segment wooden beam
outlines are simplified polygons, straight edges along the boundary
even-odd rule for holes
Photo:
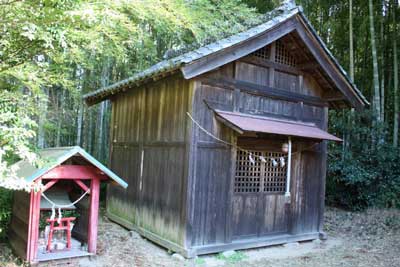
[[[302,70],[303,71],[314,70],[320,67],[319,66],[317,63],[313,62],[307,62],[309,63],[305,63],[303,64],[297,65],[298,69]]]
[[[58,179],[54,179],[54,180],[49,181],[44,187],[42,191],[43,192],[44,192],[50,188],[59,181]]]
[[[275,68],[277,67],[271,66],[269,68],[269,85],[270,87],[274,87],[275,85]],[[267,62],[273,62],[275,61],[276,51],[276,42],[274,42],[271,44],[270,53],[270,60]],[[262,64],[263,60],[260,59],[255,57],[252,57],[253,60],[257,59],[257,63],[258,62]],[[266,62],[265,60],[264,62]]]
[[[41,177],[43,179],[92,179],[95,177],[99,177],[102,179],[107,179],[107,176],[94,166],[82,165],[61,165],[52,169]]]
[[[97,240],[98,218],[99,201],[100,189],[100,179],[96,178],[95,178],[91,181],[91,185],[90,189],[91,193],[90,198],[89,217],[88,222],[89,220],[88,227],[88,252],[96,254],[97,244]]]
[[[30,211],[28,229],[27,253],[27,261],[31,263],[37,262],[36,261],[38,245],[39,229],[40,212],[40,208],[41,192],[36,192],[32,188],[31,192],[30,205]],[[39,178],[36,182],[37,184],[41,182]]]
[[[322,99],[318,97],[301,94],[280,89],[274,88],[268,86],[260,85],[248,82],[231,79],[225,78],[216,79],[208,78],[202,78],[201,81],[205,84],[216,87],[225,88],[233,90],[237,88],[244,92],[252,94],[265,96],[270,98],[288,101],[297,103],[299,102],[303,102],[306,104],[317,106],[325,106],[329,105]]]
[[[298,68],[283,64],[271,61],[272,60],[263,59],[253,56],[248,56],[240,59],[239,60],[239,61],[255,65],[262,67],[266,67],[267,68],[285,72],[297,75],[300,75],[304,73],[298,69]]]
[[[342,96],[344,95],[339,92],[335,90],[327,90],[329,91],[325,91],[322,96],[324,99],[329,98],[333,98],[344,97]]]
[[[85,190],[85,192],[89,190],[89,188],[80,180],[75,179],[73,180],[84,192]]]
[[[311,240],[318,239],[320,234],[319,232],[311,232],[309,233],[289,235],[291,234],[278,234],[269,236],[243,239],[235,240],[231,243],[227,244],[222,243],[216,244],[204,245],[194,246],[190,249],[192,250],[190,256],[195,257],[193,256],[214,253],[222,251],[255,248],[268,246],[281,244]]]
[[[222,118],[217,114],[216,115],[217,120],[221,122],[230,128],[236,131],[237,133],[242,134],[244,133],[244,131],[235,125],[226,120]]]
[[[311,53],[317,61],[321,67],[328,76],[335,84],[338,89],[345,95],[347,99],[354,107],[358,108],[362,108],[364,105],[364,101],[360,98],[346,79],[332,60],[326,53],[311,32],[310,32],[306,23],[300,16],[298,22],[296,26],[296,31],[300,38],[305,44]]]
[[[185,66],[181,69],[186,80],[197,76],[243,57],[275,41],[295,30],[296,20],[292,18],[280,23],[270,30],[266,31],[266,32],[243,42],[204,57],[192,63]]]
[[[323,98],[328,102],[333,102],[340,101],[344,101],[346,100],[344,96],[339,96],[341,97],[335,97],[327,98]]]
[[[331,87],[333,82],[326,77],[326,75],[321,74],[321,71],[323,71],[320,66],[315,60],[309,50],[305,47],[304,42],[301,41],[299,35],[295,32],[288,34],[286,37],[291,40],[292,44],[293,42],[297,48],[297,51],[301,52],[300,53],[296,53],[299,58],[299,55],[302,59],[303,64],[299,64],[295,67],[297,68],[301,71],[310,74],[314,77],[314,73],[320,76],[322,80],[323,84],[320,83],[320,81],[316,81],[322,86],[321,87],[325,87],[323,85],[324,84],[326,84],[330,87]]]

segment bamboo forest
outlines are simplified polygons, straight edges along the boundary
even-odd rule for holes
[[[56,147],[80,147],[98,161],[129,183],[129,188],[136,186],[142,190],[142,181],[131,185],[131,178],[124,176],[126,172],[113,169],[111,162],[111,130],[115,127],[111,121],[114,103],[106,96],[92,106],[85,102],[84,96],[129,78],[163,60],[167,62],[178,56],[226,38],[253,29],[260,29],[282,5],[295,5],[309,21],[312,28],[330,52],[326,54],[343,70],[350,84],[354,83],[367,104],[361,109],[351,107],[329,108],[327,132],[339,138],[343,142],[327,142],[326,167],[325,186],[319,194],[325,198],[321,213],[326,205],[328,229],[336,233],[338,221],[348,222],[351,235],[363,236],[368,226],[355,227],[364,215],[377,221],[369,224],[385,225],[379,228],[400,231],[400,142],[399,138],[400,108],[399,68],[400,52],[400,0],[394,0],[110,0],[0,0],[0,265],[9,267],[24,266],[18,259],[13,262],[1,246],[13,237],[8,234],[13,215],[13,192],[31,190],[31,185],[21,179],[15,163],[22,160],[39,169],[50,164],[40,156],[40,151]],[[186,259],[200,255],[204,246],[204,252],[220,253],[218,249],[212,250],[206,237],[199,244],[188,239],[196,234],[196,212],[189,209],[197,206],[195,196],[188,208],[182,204],[181,224],[186,223],[184,237],[164,241],[169,252],[181,253]],[[140,259],[133,265],[113,264],[96,265],[92,263],[82,266],[208,266],[208,258],[196,258],[191,265],[186,260],[176,265],[168,258],[164,264],[146,263],[149,256]],[[220,254],[212,259],[222,264],[213,266],[244,266],[239,262],[251,258],[245,251],[230,255]],[[248,266],[334,266],[311,256],[310,262],[292,263],[278,258],[278,265],[249,262]],[[121,191],[110,191],[102,183],[100,193],[100,207],[106,207],[106,198]],[[400,258],[393,253],[394,257],[382,261],[380,266],[398,266]],[[193,118],[184,118],[212,138],[219,139],[205,129]],[[340,266],[369,266],[360,263],[366,255],[348,259],[352,264]],[[99,230],[99,244],[115,242]],[[234,243],[235,235],[225,250],[243,249]],[[221,163],[220,169],[228,158],[221,153],[214,160]],[[197,163],[190,162],[184,173],[193,173]],[[272,158],[274,166],[290,164],[290,160],[277,162]],[[254,164],[253,153],[238,147],[238,151],[249,153],[250,161]],[[222,86],[239,86],[240,83],[225,81]],[[183,203],[192,197],[190,192],[177,202]],[[78,183],[82,190],[89,192],[89,184]],[[114,224],[102,221],[98,229],[103,229],[102,223],[113,229]],[[107,249],[98,244],[98,251],[112,251],[112,245]],[[147,231],[156,234],[156,230],[149,228],[139,235],[146,235]],[[118,210],[128,209],[117,200]],[[233,227],[223,233],[234,233],[238,228]],[[102,170],[109,179],[120,180]],[[143,150],[140,171],[140,178],[143,171]],[[182,186],[194,186],[190,179]],[[214,190],[204,184],[209,195]],[[169,193],[162,207],[171,200]],[[306,163],[298,168],[308,171]],[[147,242],[144,238],[131,242]],[[185,248],[191,241],[194,248]],[[149,233],[149,239],[157,243],[160,238],[153,240]],[[322,240],[322,230],[318,228],[319,236]],[[166,233],[167,239],[176,234]],[[269,68],[279,66],[270,62]],[[171,241],[179,245],[169,247]],[[261,156],[261,167],[266,158]],[[288,184],[285,195],[290,195]],[[58,214],[53,202],[53,213]],[[222,184],[218,190],[225,192]],[[318,227],[323,227],[320,217]],[[205,76],[199,78],[211,82]],[[32,235],[29,230],[28,244]],[[197,209],[203,213],[204,206]],[[151,227],[144,223],[140,227]],[[308,69],[316,66],[310,63]],[[152,86],[144,84],[143,89]],[[290,169],[287,178],[290,183]],[[332,97],[328,101],[338,101]],[[378,212],[371,215],[370,210]]]

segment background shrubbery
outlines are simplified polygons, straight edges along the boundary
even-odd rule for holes
[[[369,206],[386,207],[393,207],[400,208],[400,150],[393,147],[389,139],[386,125],[373,123],[371,114],[367,111],[363,112],[331,112],[330,117],[331,131],[344,138],[344,144],[330,144],[328,162],[327,187],[327,204],[346,208],[356,210],[365,208]]]
[[[12,198],[12,191],[1,188],[0,189],[0,242],[4,241],[6,238],[7,232],[7,228],[9,224],[11,218]]]

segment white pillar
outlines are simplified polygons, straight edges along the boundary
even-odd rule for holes
[[[291,161],[292,145],[291,138],[289,135],[288,140],[288,157],[287,172],[286,189],[285,196],[287,199],[287,201],[290,197],[290,190],[291,172]]]

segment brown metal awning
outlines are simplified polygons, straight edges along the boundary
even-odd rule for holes
[[[278,119],[262,116],[258,116],[241,113],[216,110],[215,111],[217,119],[229,127],[242,134],[246,132],[257,132],[290,136],[294,136],[307,138],[336,141],[342,141],[341,139],[318,128],[315,124],[298,122],[287,120]]]

